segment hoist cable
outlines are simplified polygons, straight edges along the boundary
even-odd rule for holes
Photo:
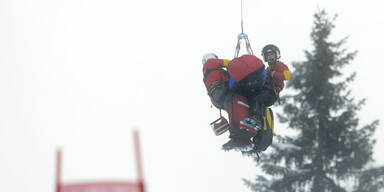
[[[243,0],[241,0],[241,33],[243,33]]]

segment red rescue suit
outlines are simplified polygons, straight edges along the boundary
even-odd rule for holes
[[[284,89],[285,83],[284,85],[284,80],[289,80],[290,78],[290,73],[288,67],[283,63],[279,61],[275,64],[271,65],[268,66],[267,70],[270,71],[271,77],[267,78],[267,82],[265,86],[265,87],[269,89],[274,90],[277,88],[279,89],[278,92],[279,92]]]
[[[217,108],[225,110],[228,114],[231,134],[239,131],[239,127],[240,123],[244,118],[248,117],[248,108],[249,108],[247,100],[244,96],[241,96],[230,91],[228,85],[229,80],[229,76],[228,72],[224,68],[228,66],[229,60],[221,59],[209,59],[205,64],[203,68],[204,78],[203,80],[206,87],[207,92],[210,97],[212,102]]]

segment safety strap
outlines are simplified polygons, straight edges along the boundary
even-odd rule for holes
[[[216,70],[223,70],[220,68],[213,68],[211,69],[207,69],[205,73],[204,74],[204,82],[205,80],[210,73]]]
[[[250,43],[248,39],[248,35],[244,33],[240,33],[238,36],[237,44],[236,47],[235,54],[234,58],[237,58],[239,55],[240,50],[241,46],[241,42],[244,41],[245,43],[246,49],[248,54],[253,55],[254,55],[254,54],[251,47]]]
[[[276,97],[277,97],[278,104],[280,105],[281,104],[280,101],[280,95],[281,89],[278,85],[274,84],[271,84],[272,87]]]

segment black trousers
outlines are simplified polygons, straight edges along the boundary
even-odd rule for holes
[[[263,106],[266,107],[268,107],[274,104],[278,98],[274,91],[266,88],[263,88],[263,89],[259,91],[249,95],[247,97],[250,108],[249,109],[249,116],[261,116],[262,114]]]
[[[233,92],[229,90],[228,84],[224,83],[225,82],[221,82],[216,84],[214,89],[209,96],[210,96],[211,101],[214,106],[219,109],[224,109],[222,110],[228,111],[228,107],[227,104],[229,101],[233,96]]]
[[[261,116],[264,107],[262,106],[268,107],[274,104],[278,98],[274,91],[271,90],[266,88],[262,88],[262,89],[256,91],[254,90],[249,90],[247,91],[243,89],[240,95],[242,95],[246,97],[248,101],[249,109],[249,116]],[[215,84],[215,88],[210,95],[211,101],[215,107],[219,108],[217,109],[222,109],[226,111],[228,110],[226,105],[228,102],[233,96],[234,92],[230,90],[229,89],[227,85],[228,84],[220,83],[216,85]]]

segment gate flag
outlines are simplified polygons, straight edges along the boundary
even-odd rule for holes
[[[117,182],[104,182],[102,183],[98,183],[78,184],[71,184],[61,185],[59,191],[62,192],[142,192],[141,187],[142,183],[138,182],[137,183]]]
[[[139,144],[139,139],[138,132],[137,129],[134,133],[134,141],[136,156],[137,176],[137,180],[134,182],[89,182],[85,183],[67,184],[68,183],[63,184],[61,180],[62,153],[61,150],[57,150],[56,175],[56,187],[55,191],[58,192],[145,192],[143,179],[142,168],[140,149]]]

